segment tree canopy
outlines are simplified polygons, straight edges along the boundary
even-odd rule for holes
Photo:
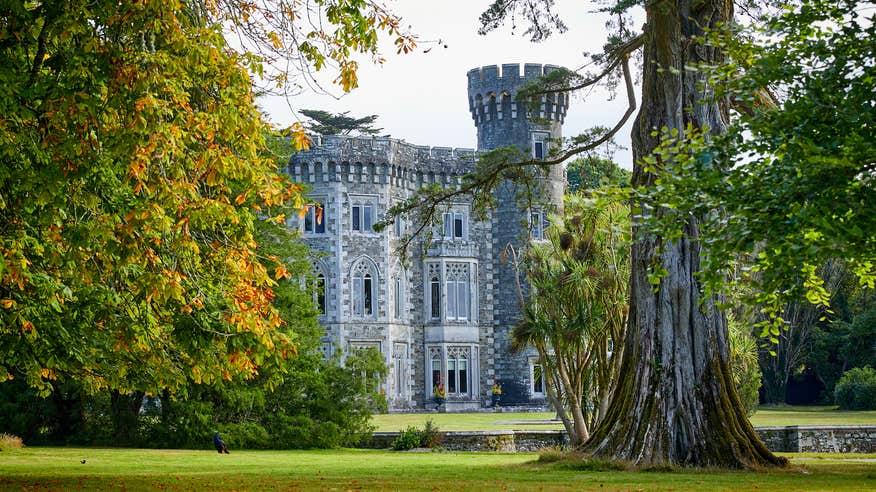
[[[673,165],[666,166],[656,188],[646,191],[673,207],[673,216],[716,210],[725,212],[708,218],[703,226],[704,246],[710,251],[703,268],[713,286],[721,286],[740,254],[748,265],[739,280],[755,283],[747,302],[763,307],[774,322],[765,325],[764,336],[778,337],[783,304],[805,296],[809,302],[828,305],[830,297],[818,268],[830,259],[844,259],[863,284],[872,288],[876,279],[876,237],[872,234],[876,221],[876,155],[873,150],[875,105],[872,88],[876,70],[871,58],[876,45],[873,2],[857,0],[840,1],[800,0],[781,10],[778,15],[765,15],[744,31],[715,30],[702,40],[730,53],[726,65],[697,67],[708,75],[719,99],[728,101],[734,117],[723,137],[705,140],[695,137],[663,147],[662,153],[673,155]]]
[[[617,163],[609,159],[594,155],[585,157],[576,159],[567,165],[567,175],[568,191],[572,193],[585,190],[592,190],[604,185],[629,186],[631,173],[625,169],[621,168]]]
[[[359,118],[348,116],[349,111],[336,114],[321,110],[303,109],[299,112],[311,120],[305,123],[305,128],[309,131],[317,134],[326,135],[348,135],[352,133],[363,135],[375,135],[382,129],[371,126],[378,117],[377,115],[372,115]]]
[[[301,188],[289,182],[262,151],[268,130],[255,105],[251,72],[262,76],[264,64],[291,57],[317,70],[334,60],[342,89],[356,87],[356,53],[378,58],[378,33],[393,36],[400,51],[408,51],[415,41],[398,32],[398,19],[370,1],[278,2],[263,6],[234,1],[215,3],[167,0],[74,2],[9,2],[0,7],[0,216],[0,379],[21,378],[47,392],[53,380],[69,376],[81,379],[88,392],[103,388],[156,390],[184,388],[186,381],[203,382],[253,377],[263,368],[278,375],[284,359],[295,353],[294,335],[288,331],[273,304],[273,283],[289,275],[281,257],[262,253],[255,231],[259,221],[284,221],[288,213],[305,206]],[[225,40],[229,28],[243,44],[261,49],[235,52]],[[301,127],[293,129],[298,147],[306,144]],[[273,84],[292,84],[287,77],[274,74]]]

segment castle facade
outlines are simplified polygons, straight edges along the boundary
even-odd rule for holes
[[[287,170],[295,181],[309,185],[311,208],[296,225],[309,246],[321,255],[315,266],[319,288],[315,297],[324,331],[323,348],[326,353],[341,349],[345,353],[370,346],[383,354],[390,370],[383,387],[392,411],[434,407],[433,390],[440,382],[445,386],[447,411],[475,410],[491,404],[493,382],[502,383],[502,405],[545,404],[545,389],[535,353],[510,351],[510,333],[521,314],[516,275],[512,262],[502,261],[509,244],[519,251],[528,241],[543,239],[547,209],[520,209],[513,184],[504,183],[496,193],[496,207],[484,221],[472,216],[470,199],[444,204],[431,241],[416,237],[404,262],[395,252],[400,240],[419,226],[400,218],[379,234],[371,228],[392,206],[411,197],[419,189],[426,185],[455,186],[463,175],[475,169],[476,150],[418,146],[387,138],[318,136],[312,149],[292,157]],[[535,111],[513,100],[523,82],[539,77],[554,67],[532,64],[507,64],[468,71],[469,108],[478,132],[478,152],[514,144],[537,159],[547,156],[549,140],[559,138],[569,102],[566,94],[543,95]],[[564,170],[556,165],[544,187],[549,202],[560,206],[565,183]]]

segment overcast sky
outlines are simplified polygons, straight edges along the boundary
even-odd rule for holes
[[[472,68],[503,63],[531,63],[554,64],[576,69],[587,63],[583,51],[598,52],[605,39],[605,16],[588,12],[587,2],[560,2],[560,10],[570,30],[538,44],[531,43],[519,27],[513,34],[509,25],[485,36],[477,35],[479,14],[490,4],[489,0],[447,0],[441,1],[397,0],[386,3],[420,37],[421,43],[415,53],[397,56],[391,48],[385,51],[386,62],[382,66],[360,65],[358,88],[340,98],[305,92],[287,102],[278,98],[261,99],[260,103],[272,122],[286,126],[298,120],[291,109],[321,109],[333,112],[350,111],[351,116],[380,115],[375,125],[384,129],[380,133],[418,145],[475,148],[476,130],[468,109],[466,73]],[[612,126],[623,113],[627,104],[622,90],[614,101],[609,101],[607,92],[598,88],[587,94],[574,95],[563,129],[564,136],[571,136],[597,124]],[[621,150],[613,158],[625,168],[631,168],[630,150]],[[630,123],[617,136],[617,142],[629,148]],[[333,90],[336,94],[342,93],[336,86]]]

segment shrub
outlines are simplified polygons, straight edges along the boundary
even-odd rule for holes
[[[265,428],[258,424],[253,422],[243,422],[239,423],[223,424],[219,427],[220,434],[227,445],[230,449],[270,449],[273,445],[271,437]]]
[[[835,390],[835,402],[841,409],[848,410],[876,410],[876,370],[868,366],[861,368],[854,368],[844,373],[837,384]]]
[[[753,415],[759,402],[759,390],[761,385],[762,373],[759,365],[756,341],[744,324],[728,316],[728,330],[730,350],[730,364],[734,382],[739,396],[747,415]]]
[[[421,446],[422,436],[422,431],[412,426],[400,432],[396,439],[392,442],[392,448],[395,450],[409,450]]]
[[[444,436],[440,432],[438,426],[430,419],[426,421],[424,429],[420,433],[420,446],[428,448],[437,448],[442,444]]]
[[[16,436],[8,434],[2,433],[0,436],[0,451],[6,451],[23,448],[23,444],[22,439]]]

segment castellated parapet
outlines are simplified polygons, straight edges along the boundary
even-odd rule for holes
[[[559,68],[558,66],[526,63],[521,77],[520,64],[504,64],[500,66],[490,65],[468,71],[468,86],[469,108],[476,126],[480,127],[484,123],[495,121],[507,121],[522,118],[549,120],[563,123],[569,106],[569,96],[565,93],[548,94],[541,97],[536,112],[528,112],[524,103],[515,101],[516,94],[526,82],[534,80]]]
[[[423,185],[435,183],[446,185],[458,183],[463,175],[475,169],[476,150],[468,148],[434,147],[414,145],[400,140],[382,137],[315,136],[311,150],[293,155],[287,172],[297,181],[305,183],[328,182],[332,181],[370,183],[417,189]]]

